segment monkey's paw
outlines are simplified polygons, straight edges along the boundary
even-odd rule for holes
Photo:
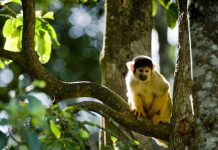
[[[146,117],[146,115],[143,109],[138,109],[138,108],[134,106],[130,108],[130,111],[134,113],[137,117],[141,118],[142,117]]]
[[[152,121],[154,125],[158,125],[161,120],[160,121],[160,116],[156,115],[152,118]]]

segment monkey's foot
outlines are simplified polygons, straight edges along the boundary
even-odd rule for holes
[[[130,108],[130,111],[134,113],[137,117],[146,117],[146,115],[143,109],[138,109],[137,107],[133,106]]]
[[[160,116],[156,115],[152,118],[152,121],[154,125],[158,125],[161,120],[160,121]]]

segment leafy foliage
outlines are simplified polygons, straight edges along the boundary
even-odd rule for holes
[[[58,105],[54,105],[48,108],[42,104],[40,100],[33,96],[29,94],[33,89],[29,86],[39,87],[43,87],[44,85],[43,81],[37,80],[33,81],[31,85],[26,85],[26,84],[22,77],[20,77],[16,96],[10,99],[10,102],[7,104],[1,104],[0,110],[6,112],[8,118],[0,118],[0,126],[12,126],[9,129],[10,134],[6,134],[0,131],[0,136],[1,140],[0,145],[1,148],[8,147],[25,147],[32,150],[47,149],[85,149],[85,147],[89,137],[89,133],[86,129],[83,124],[74,117],[71,112],[77,108],[72,106],[66,108],[62,110],[59,109]],[[16,141],[15,145],[11,145],[7,140],[11,138]],[[27,91],[31,88],[32,90]]]
[[[176,25],[176,23],[178,16],[177,8],[176,4],[172,2],[169,0],[157,0],[157,1],[161,6],[165,8],[167,13],[166,15],[167,25],[171,28],[173,29]],[[151,0],[152,2],[152,16],[155,16],[157,11],[157,5],[156,0]]]
[[[49,12],[43,15],[42,16],[40,11],[36,11],[36,18],[35,37],[35,50],[36,50],[39,57],[40,62],[43,63],[47,63],[50,58],[52,43],[56,47],[60,46],[59,42],[58,42],[56,33],[54,29],[45,19],[49,19],[53,20],[54,19],[53,14],[53,12]],[[21,43],[22,39],[23,22],[23,18],[22,11],[19,15],[18,13],[15,18],[13,17],[7,19],[3,28],[3,35],[6,39],[5,46],[4,44],[4,49],[7,50],[15,52],[20,52],[22,49]],[[0,67],[3,66],[1,62]]]
[[[176,26],[176,22],[178,17],[177,8],[175,4],[173,3],[171,3],[168,8],[167,11],[167,15],[166,13],[167,17],[167,23],[170,28],[174,28]]]
[[[75,113],[83,109],[74,106],[70,106],[60,109],[57,104],[47,107],[42,104],[41,100],[31,94],[31,92],[44,87],[45,83],[39,80],[34,80],[29,86],[25,80],[22,74],[19,78],[18,86],[16,91],[16,95],[10,98],[10,102],[8,104],[4,104],[0,103],[0,112],[4,112],[7,114],[5,118],[0,118],[0,126],[4,126],[8,127],[8,133],[4,133],[0,131],[0,148],[12,148],[37,150],[44,149],[50,150],[73,149],[78,150],[82,149],[85,150],[89,146],[91,146],[89,142],[90,140],[90,133],[86,127],[87,125],[99,128],[103,128],[98,125],[94,123],[86,121],[79,121],[76,116]],[[103,129],[107,132],[112,136],[112,140],[116,143],[116,146],[123,150],[128,150],[130,146],[137,148],[139,143],[133,139],[129,137],[128,140],[123,140],[111,130]],[[12,140],[14,141],[13,145],[10,141]],[[108,145],[105,149],[109,148]]]

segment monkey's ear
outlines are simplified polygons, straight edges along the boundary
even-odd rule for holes
[[[154,63],[153,65],[153,69],[151,70],[156,70],[157,67]]]
[[[130,61],[126,63],[128,70],[134,71],[134,63],[135,65],[134,61]]]

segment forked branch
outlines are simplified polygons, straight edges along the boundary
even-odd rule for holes
[[[111,90],[104,86],[99,85],[94,83],[86,82],[63,82],[57,79],[44,68],[40,62],[34,48],[35,19],[35,2],[32,0],[22,0],[24,22],[23,23],[22,49],[20,53],[9,52],[5,50],[0,50],[0,56],[12,60],[19,65],[28,73],[34,78],[44,80],[46,83],[46,89],[49,94],[54,96],[56,103],[60,101],[67,98],[86,97],[91,97],[97,99],[104,103],[88,102],[84,102],[76,104],[76,105],[91,111],[97,112],[109,120],[108,116],[120,124],[126,127],[127,129],[132,130],[147,136],[150,136],[166,140],[168,140],[169,136],[169,125],[161,125],[155,126],[149,121],[145,121],[144,119],[138,120],[129,112],[129,108],[127,102],[120,96]]]

